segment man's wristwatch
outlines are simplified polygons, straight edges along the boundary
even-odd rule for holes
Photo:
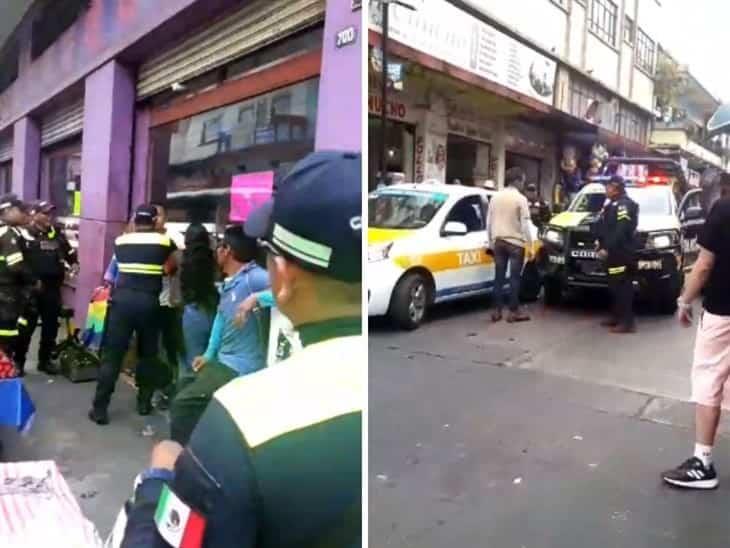
[[[680,298],[677,301],[677,303],[678,307],[687,310],[685,309],[690,309],[692,308],[692,304],[684,301]]]

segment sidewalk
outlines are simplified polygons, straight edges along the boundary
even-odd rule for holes
[[[480,364],[451,357],[416,355],[397,349],[386,336],[370,343],[370,544],[376,546],[432,548],[455,547],[525,548],[648,547],[726,547],[730,538],[727,509],[730,505],[730,441],[722,437],[716,450],[721,486],[716,492],[682,492],[663,486],[659,473],[685,459],[692,448],[691,405],[529,370]]]
[[[86,418],[96,384],[94,382],[73,384],[62,376],[50,377],[36,372],[33,364],[24,382],[37,408],[35,422],[28,436],[24,437],[7,430],[0,431],[5,448],[5,461],[55,460],[88,519],[95,523],[103,538],[109,532],[124,501],[130,496],[135,476],[147,466],[152,446],[169,432],[165,417],[159,414],[143,418],[135,414],[135,391],[121,377],[114,394],[110,410],[111,424],[104,427],[96,426]]]

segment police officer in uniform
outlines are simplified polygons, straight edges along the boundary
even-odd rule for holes
[[[32,336],[40,317],[41,323],[41,336],[38,359],[38,370],[53,375],[58,374],[50,363],[52,351],[55,347],[59,323],[59,316],[62,308],[61,289],[65,277],[66,265],[72,265],[77,263],[75,251],[64,235],[63,228],[54,224],[53,215],[56,206],[47,201],[38,201],[30,206],[30,222],[26,228],[21,231],[25,240],[25,256],[34,277],[40,280],[40,289],[34,296],[35,302],[24,313],[16,349],[16,366],[23,371]]]
[[[157,359],[161,320],[159,300],[163,275],[174,272],[175,266],[170,259],[176,247],[169,237],[156,231],[157,209],[147,204],[137,207],[134,218],[135,231],[116,238],[114,253],[118,263],[119,274],[112,299],[103,342],[102,363],[92,409],[88,415],[91,421],[101,425],[109,424],[108,408],[123,361],[134,332],[137,336],[138,364],[136,374],[138,389],[137,410],[140,415],[147,415],[152,411],[151,400],[155,387],[152,380]]]
[[[534,183],[530,183],[525,188],[525,194],[527,198],[532,222],[537,228],[541,228],[550,221],[551,211],[549,206],[539,195],[537,187]]]
[[[24,242],[20,229],[26,222],[26,212],[25,205],[13,194],[9,194],[0,198],[0,347],[9,356],[14,357],[19,331],[19,321],[22,321],[21,315],[27,306],[36,281],[33,277],[23,253]]]
[[[611,332],[619,334],[635,332],[635,322],[633,308],[633,277],[636,260],[636,232],[638,220],[639,206],[626,195],[624,181],[620,176],[612,176],[606,187],[607,201],[602,214],[602,227],[598,255],[607,265],[609,286],[614,301],[612,317],[602,324],[611,328]]]
[[[162,442],[153,451],[150,468],[142,473],[130,510],[122,547],[145,548],[191,545],[207,548],[293,547],[306,548],[330,546],[353,548],[361,546],[361,422],[365,391],[366,356],[361,329],[361,155],[352,153],[316,152],[298,163],[279,188],[273,202],[252,213],[244,227],[249,236],[261,238],[273,291],[279,309],[290,319],[298,331],[304,347],[276,366],[233,380],[217,392],[194,431],[186,449],[171,441]]]

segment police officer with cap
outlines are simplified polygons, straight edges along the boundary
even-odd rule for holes
[[[13,357],[19,333],[19,320],[22,321],[21,315],[31,301],[31,295],[36,285],[36,281],[29,268],[24,253],[24,239],[21,232],[21,227],[27,222],[26,205],[13,194],[8,194],[0,198],[0,347],[9,356]]]
[[[155,378],[160,330],[160,306],[159,302],[163,275],[174,273],[175,267],[171,257],[176,248],[170,237],[156,231],[157,209],[150,205],[141,205],[136,209],[134,217],[135,231],[116,238],[114,254],[117,260],[119,273],[108,315],[103,343],[102,362],[92,408],[88,415],[90,420],[101,425],[109,424],[108,408],[123,361],[134,333],[137,337],[138,364],[136,374],[138,389],[137,410],[140,415],[148,415],[152,410],[151,400],[155,387]]]
[[[365,395],[366,356],[361,329],[361,154],[318,151],[298,163],[280,185],[272,203],[253,213],[244,226],[248,235],[259,238],[267,257],[266,261],[277,306],[296,326],[304,347],[276,366],[234,380],[216,392],[185,449],[170,441],[160,443],[153,451],[150,468],[142,473],[129,516],[123,546],[142,548],[180,545],[181,540],[203,548],[254,547],[356,547],[361,545],[361,418]],[[175,531],[189,531],[191,537],[181,539]]]
[[[52,375],[57,373],[50,363],[51,355],[56,343],[59,317],[62,307],[61,288],[65,277],[66,267],[77,263],[75,251],[65,237],[62,227],[55,224],[53,217],[56,208],[52,203],[43,200],[32,203],[29,209],[30,221],[26,229],[26,258],[34,277],[40,280],[40,289],[34,297],[38,301],[23,314],[15,355],[16,365],[23,372],[32,336],[40,316],[41,324],[41,336],[38,359],[38,370]]]
[[[602,324],[611,328],[612,333],[622,334],[635,332],[635,321],[633,309],[633,285],[632,281],[636,262],[636,231],[638,222],[639,206],[626,195],[624,179],[617,175],[613,175],[606,186],[607,201],[602,214],[602,224],[598,255],[606,264],[608,272],[608,280],[613,299],[612,317]]]

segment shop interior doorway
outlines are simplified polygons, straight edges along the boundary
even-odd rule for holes
[[[478,141],[457,134],[448,134],[447,142],[446,182],[450,184],[456,183],[468,186],[481,185],[489,179],[489,167],[491,148],[489,144]]]
[[[388,174],[394,175],[396,179],[401,179],[405,182],[415,182],[414,164],[415,158],[415,126],[405,123],[392,121],[388,121],[386,140],[386,166]],[[377,186],[380,169],[381,118],[370,117],[368,127],[369,155],[368,189],[372,190]]]
[[[507,170],[513,167],[520,167],[526,172],[526,182],[537,185],[538,193],[545,198],[541,184],[541,180],[542,160],[538,158],[528,156],[507,151],[505,161],[505,167]]]

